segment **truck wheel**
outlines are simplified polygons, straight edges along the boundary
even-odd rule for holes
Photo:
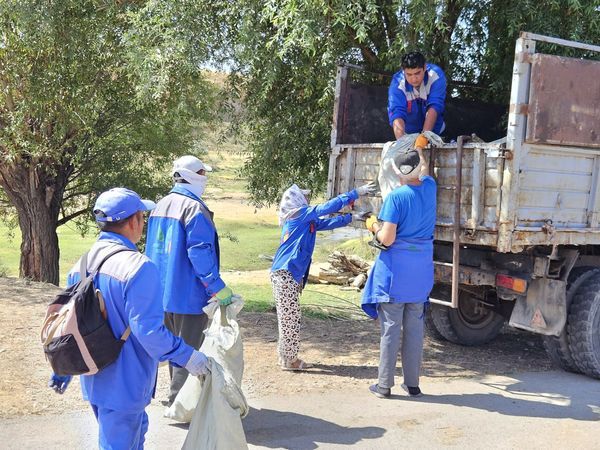
[[[432,309],[440,305],[429,304],[430,305],[425,314],[424,323],[425,321],[425,328],[428,336],[435,340],[440,341],[447,341],[446,337],[438,330],[437,326],[434,321],[433,316]]]
[[[588,278],[575,295],[572,301],[568,317],[568,327],[567,327],[569,346],[575,367],[583,373],[589,376],[600,379],[600,274],[596,273]]]
[[[569,346],[569,332],[566,324],[559,336],[543,336],[543,341],[545,349],[551,361],[560,368],[566,371],[578,373],[579,372],[573,360]],[[583,283],[593,275],[600,273],[600,269],[587,266],[581,266],[573,269],[569,275],[566,297],[567,303],[567,316],[569,315],[570,307],[575,295]]]
[[[480,306],[478,300],[465,291],[461,291],[459,299],[459,307],[455,309],[436,304],[431,304],[431,316],[433,324],[439,333],[447,340],[454,343],[467,346],[475,346],[487,343],[494,339],[499,333],[504,323],[504,318],[500,315],[490,309]]]

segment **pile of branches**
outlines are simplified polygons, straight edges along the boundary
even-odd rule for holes
[[[328,258],[329,267],[325,269],[320,269],[318,276],[310,276],[308,281],[314,283],[342,285],[344,290],[360,290],[364,285],[367,279],[367,273],[371,266],[369,262],[356,255],[346,255],[340,251],[334,251]]]

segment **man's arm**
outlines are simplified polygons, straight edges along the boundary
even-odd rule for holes
[[[197,214],[185,227],[186,236],[187,254],[196,275],[205,287],[208,295],[213,296],[226,286],[220,276],[217,258],[215,240],[215,231],[213,227],[202,214]]]
[[[124,292],[125,296],[124,301],[127,320],[132,333],[151,357],[157,360],[170,360],[183,368],[190,358],[193,348],[185,343],[182,338],[174,336],[164,325],[164,314],[160,297],[160,286],[158,269],[151,261],[145,261],[137,272],[126,283]]]
[[[433,131],[438,115],[438,112],[432,107],[431,107],[427,110],[426,114],[425,121],[424,119],[423,131]]]
[[[397,224],[384,221],[382,226],[378,222],[373,225],[374,234],[376,239],[382,244],[387,247],[388,247],[394,243],[396,236]]]
[[[398,118],[393,121],[393,131],[396,138],[397,139],[401,138],[405,133],[405,122],[402,118]],[[435,118],[433,122],[434,124],[435,122]]]
[[[445,75],[441,69],[436,68],[434,72],[438,75],[438,79],[433,82],[427,98],[427,102],[426,106],[427,110],[423,127],[423,131],[432,131],[434,127],[439,114],[443,114],[445,107],[445,102],[447,86]]]
[[[404,135],[405,131],[405,123],[407,111],[407,101],[404,92],[398,88],[400,79],[404,79],[397,73],[393,78],[388,90],[388,111],[389,123],[393,128],[394,134],[397,139]]]

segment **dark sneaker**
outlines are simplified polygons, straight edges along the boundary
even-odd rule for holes
[[[372,393],[379,398],[389,398],[391,395],[391,390],[388,388],[382,388],[377,385],[379,384],[374,384],[369,387],[370,392]]]
[[[401,386],[403,390],[407,392],[408,393],[410,397],[420,397],[423,395],[419,387],[411,387],[404,384],[401,385]]]

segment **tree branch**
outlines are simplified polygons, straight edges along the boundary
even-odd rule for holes
[[[5,94],[6,102],[5,102],[7,109],[11,112],[13,112],[15,108],[14,100],[13,99],[8,82],[7,81],[4,77],[0,77],[0,81],[2,88],[5,92]]]
[[[63,218],[59,219],[57,223],[57,227],[63,225],[69,221],[87,212],[89,210],[85,209],[84,209],[77,211],[67,216],[63,216]]]
[[[351,27],[346,27],[346,32],[348,36],[361,52],[363,58],[371,64],[374,65],[378,62],[378,56],[368,47],[358,41],[355,31]]]
[[[62,202],[63,201],[64,202],[69,200],[75,197],[89,195],[93,193],[93,191],[89,190],[91,191],[83,191],[70,193],[67,195],[63,196]]]

